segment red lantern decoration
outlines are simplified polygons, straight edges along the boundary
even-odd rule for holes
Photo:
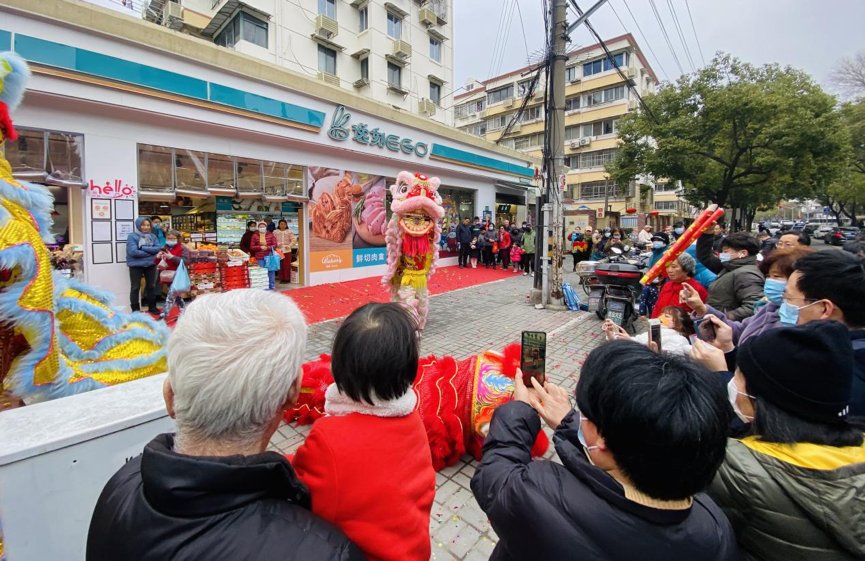
[[[637,211],[637,209],[635,208],[628,208],[624,210],[628,214],[635,214]]]
[[[659,215],[659,211],[655,210],[653,210],[649,212],[650,217],[651,216],[657,216]]]

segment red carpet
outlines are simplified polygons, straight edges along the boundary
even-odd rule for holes
[[[381,276],[362,279],[300,288],[282,292],[294,300],[302,310],[308,323],[312,324],[346,316],[361,305],[371,302],[386,302],[390,299],[388,291],[380,284]],[[482,268],[474,269],[462,269],[455,265],[437,269],[429,281],[430,294],[439,294],[475,285],[517,276],[520,274],[498,269],[494,270]]]

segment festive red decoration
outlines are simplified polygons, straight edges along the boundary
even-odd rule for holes
[[[458,361],[451,357],[424,356],[419,360],[418,374],[413,386],[418,398],[417,408],[425,427],[435,470],[455,464],[466,452],[480,460],[483,441],[483,435],[476,432],[478,418],[484,419],[477,410],[479,393],[477,385],[482,382],[479,374],[492,364],[501,376],[514,379],[520,362],[520,345],[515,343],[506,346],[502,353],[487,352]],[[294,407],[284,412],[283,417],[286,422],[296,422],[302,425],[310,424],[324,415],[325,389],[333,382],[329,355],[321,355],[319,360],[303,364],[303,378],[300,398]],[[543,455],[549,447],[549,441],[543,431],[539,431],[531,454],[536,457]],[[489,391],[482,396],[480,406],[497,406],[511,399],[511,394],[499,395],[493,403],[482,401],[491,397]]]
[[[659,211],[655,210],[653,210],[649,212],[650,217],[651,216],[655,216],[659,215]]]
[[[624,211],[628,214],[635,214],[637,211],[637,209],[635,208],[628,208]]]

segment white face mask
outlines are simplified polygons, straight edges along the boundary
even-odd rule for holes
[[[756,399],[754,397],[746,393],[739,391],[735,382],[735,378],[731,378],[727,385],[728,399],[735,413],[740,420],[745,423],[749,423],[753,421],[753,417],[744,414],[740,409],[737,403],[737,396],[740,394],[752,399]]]
[[[267,228],[265,227],[259,227],[258,230],[261,233],[265,233],[267,230]]]

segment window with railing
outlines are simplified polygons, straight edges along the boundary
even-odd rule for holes
[[[541,118],[543,114],[540,105],[535,107],[530,107],[525,109],[521,117],[521,122],[525,122],[537,120]]]
[[[615,134],[618,130],[618,118],[611,118],[583,124],[581,129],[581,136],[585,137],[604,136],[602,135]]]
[[[654,204],[654,208],[657,210],[678,210],[678,201],[656,201]]]
[[[510,85],[505,87],[495,90],[488,92],[487,97],[487,104],[491,105],[514,97],[514,85]]]
[[[677,185],[674,183],[664,182],[662,183],[656,183],[654,186],[654,192],[673,192],[677,190]]]
[[[501,129],[507,126],[510,121],[512,117],[512,114],[506,114],[502,115],[498,115],[488,120],[487,130],[492,131]]]
[[[526,135],[518,137],[514,139],[514,148],[518,150],[524,150],[541,146],[543,143],[543,133],[535,133],[537,134]]]
[[[575,198],[582,200],[602,200],[606,198],[613,200],[633,196],[633,194],[629,188],[621,189],[614,181],[597,181],[593,182],[580,183],[578,190],[575,190]]]
[[[624,99],[625,95],[625,85],[620,85],[600,90],[596,90],[585,95],[585,105],[588,107],[610,103],[619,100]]]
[[[607,149],[588,152],[580,154],[580,163],[579,168],[583,169],[590,168],[599,168],[603,167],[614,160],[618,149]]]
[[[566,98],[565,103],[565,111],[570,111],[575,110],[580,108],[581,102],[581,96],[577,95],[578,96],[573,96]]]

